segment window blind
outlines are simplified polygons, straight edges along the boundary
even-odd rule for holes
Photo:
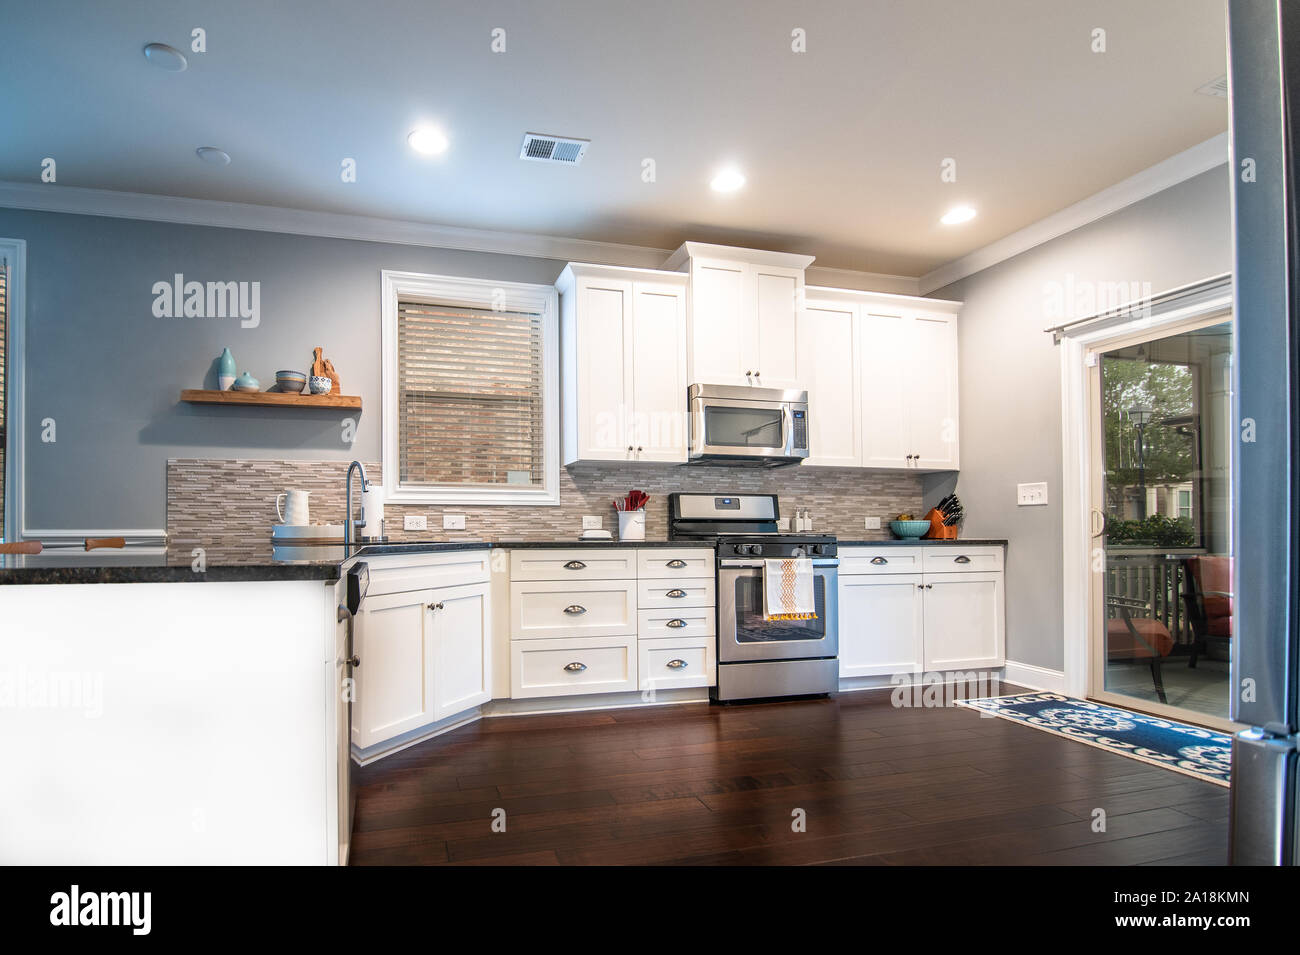
[[[543,383],[543,322],[541,314],[398,301],[397,353],[399,481],[406,486],[514,486],[523,488],[544,486]]]

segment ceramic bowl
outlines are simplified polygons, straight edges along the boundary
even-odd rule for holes
[[[910,520],[906,521],[894,520],[890,522],[891,531],[899,538],[910,539],[918,539],[922,537],[929,531],[931,524],[929,520]]]
[[[280,392],[301,393],[306,386],[308,376],[300,372],[284,370],[276,372],[276,382]]]
[[[311,394],[321,395],[328,394],[332,387],[332,380],[325,376],[310,376],[308,383]]]

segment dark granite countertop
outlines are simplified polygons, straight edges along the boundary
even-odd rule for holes
[[[856,546],[1003,546],[1009,545],[1007,539],[977,539],[971,538],[951,540],[923,539],[886,539],[856,540],[839,538],[837,542],[839,547]]]
[[[49,551],[39,555],[0,555],[0,584],[60,584],[93,583],[279,581],[314,580],[326,583],[338,580],[351,559],[478,549],[623,548],[709,547],[708,542],[655,540],[639,541],[583,541],[571,539],[536,541],[419,541],[370,544],[346,554],[342,544],[310,547],[311,559],[290,559],[279,556],[290,548],[272,548],[270,540],[239,548],[217,547],[205,550],[204,570],[195,570],[195,558],[188,554],[144,555],[110,551],[58,555]],[[1008,541],[995,539],[933,540],[839,540],[840,546],[953,546],[1006,545]]]

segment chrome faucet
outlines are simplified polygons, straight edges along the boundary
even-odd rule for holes
[[[345,532],[344,536],[345,554],[352,545],[358,542],[353,539],[356,531],[366,526],[366,518],[363,499],[361,510],[360,519],[354,521],[351,503],[351,496],[352,478],[354,469],[360,471],[361,491],[363,495],[369,488],[363,464],[359,460],[355,460],[350,463],[346,476],[345,489]]]

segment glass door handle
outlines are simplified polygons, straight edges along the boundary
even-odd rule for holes
[[[1091,527],[1091,536],[1094,538],[1102,536],[1106,532],[1107,524],[1107,516],[1100,510],[1093,508],[1090,515]]]

